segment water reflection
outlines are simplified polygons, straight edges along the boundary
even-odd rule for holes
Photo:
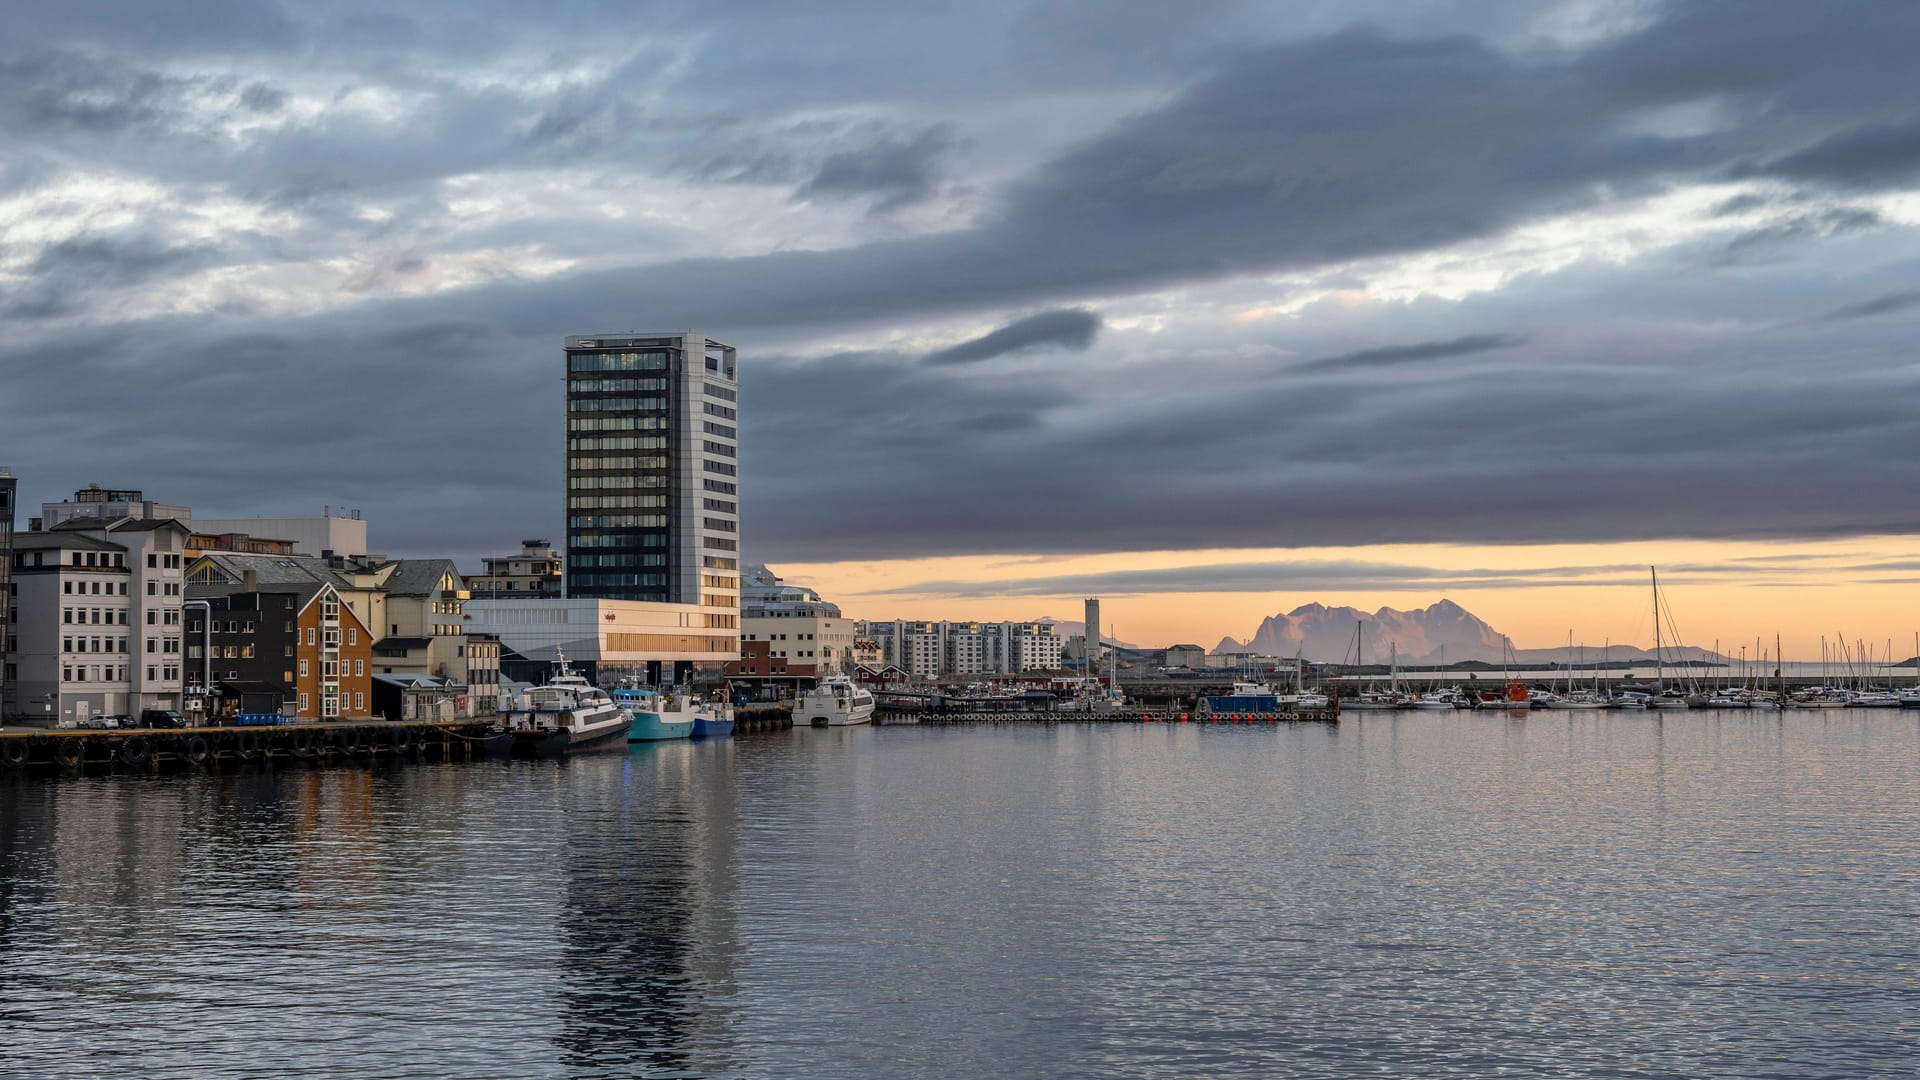
[[[1335,725],[923,726],[804,732],[545,762],[298,769],[173,778],[0,779],[0,1075],[393,1077],[1312,1075],[1873,1075],[1905,1072],[1914,1058],[1915,921],[1920,909],[1920,723],[1904,714],[1372,714]]]
[[[730,1068],[726,1016],[735,986],[738,826],[741,811],[728,764],[731,742],[639,746],[623,757],[596,756],[567,763],[570,789],[563,903],[559,1027],[553,1039],[571,1076],[704,1075]]]

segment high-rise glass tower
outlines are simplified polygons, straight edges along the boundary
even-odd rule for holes
[[[738,628],[739,457],[737,427],[739,383],[735,348],[698,332],[576,334],[565,338],[567,424],[566,593],[569,597],[670,602],[701,605],[704,627]]]

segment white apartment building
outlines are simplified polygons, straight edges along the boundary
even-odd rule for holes
[[[1023,622],[894,621],[860,621],[855,628],[857,638],[875,641],[881,664],[891,664],[918,678],[1016,673],[1057,669],[1060,664],[1062,643],[1051,623]]]
[[[183,550],[190,531],[173,519],[73,517],[48,532],[21,535],[15,540],[12,571],[16,619],[9,624],[9,654],[18,678],[6,684],[5,715],[53,724],[77,723],[93,715],[181,709]]]

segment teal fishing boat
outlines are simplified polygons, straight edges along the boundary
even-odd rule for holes
[[[628,731],[627,740],[629,744],[691,738],[696,721],[692,713],[671,709],[671,700],[665,700],[659,692],[649,688],[623,688],[612,691],[613,700],[632,713],[633,721]]]

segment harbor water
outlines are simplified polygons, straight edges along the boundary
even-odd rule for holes
[[[999,724],[807,730],[548,761],[284,768],[213,775],[0,777],[0,1072],[6,1077],[1259,1076],[1866,1076],[1908,1073],[1920,1046],[1920,712],[1848,710],[1822,713],[1382,713],[1302,726]]]

